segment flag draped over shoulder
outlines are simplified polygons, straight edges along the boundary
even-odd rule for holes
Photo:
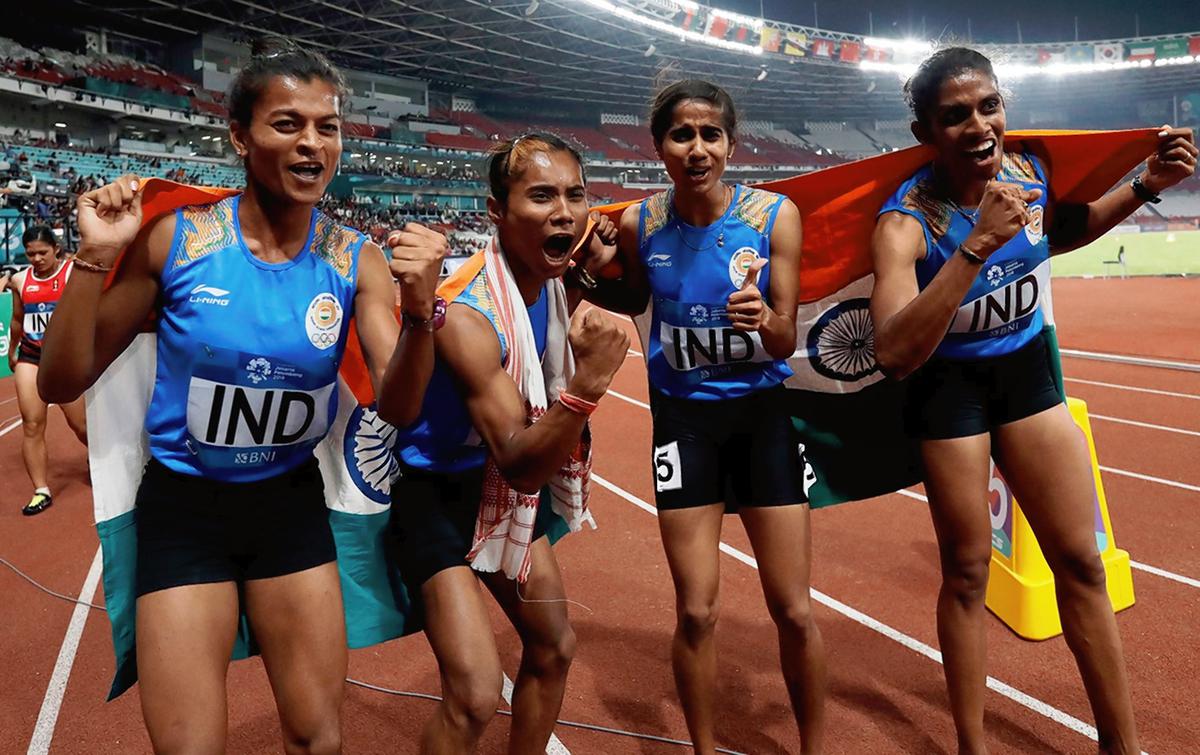
[[[874,359],[874,329],[867,309],[874,280],[869,245],[879,209],[904,181],[935,156],[932,147],[918,146],[756,186],[786,195],[802,213],[803,235],[796,351],[789,362],[795,374],[789,380],[791,411],[813,471],[805,482],[814,507],[875,496],[909,486],[921,479],[915,442],[906,437],[901,422],[904,384],[885,379]],[[1097,199],[1155,150],[1157,128],[1119,131],[1015,131],[1005,136],[1005,150],[1035,152],[1047,162],[1052,194],[1057,202],[1082,203]],[[615,220],[632,201],[598,208]]]
[[[934,155],[930,148],[916,147],[761,185],[788,196],[800,210],[804,225],[797,351],[791,359],[792,412],[816,475],[808,492],[816,507],[890,492],[918,481],[915,450],[900,428],[901,384],[884,380],[874,359],[873,330],[866,307],[873,283],[869,244],[879,207],[898,186]],[[384,558],[383,539],[396,464],[392,452],[397,432],[375,414],[373,390],[352,323],[338,383],[339,406],[336,420],[317,450],[337,547],[350,647],[364,647],[419,629],[409,615],[408,595]],[[116,656],[116,674],[109,698],[119,695],[135,682],[134,621],[136,537],[134,500],[148,452],[142,421],[154,387],[155,336],[149,332],[140,334],[88,392],[89,454],[93,480],[95,517],[104,557],[104,585]],[[1052,193],[1059,202],[1086,202],[1096,199],[1155,149],[1156,129],[1108,132],[1018,131],[1007,135],[1005,148],[1035,151],[1048,163]],[[145,223],[179,207],[220,201],[234,190],[192,187],[152,178],[142,188]],[[256,652],[244,615],[233,657],[243,657]],[[450,301],[471,276],[465,272],[448,280],[440,292]],[[599,208],[615,219],[630,202]]]
[[[326,502],[337,549],[349,647],[357,648],[379,643],[420,629],[409,614],[410,604],[403,585],[385,557],[384,538],[390,508],[390,486],[398,467],[392,452],[398,433],[375,413],[369,377],[352,331],[353,354],[347,351],[338,382],[338,411],[326,437],[315,449],[324,482]],[[116,672],[110,692],[110,700],[127,690],[136,680],[135,643],[136,492],[149,454],[143,425],[154,387],[156,347],[154,332],[141,332],[88,392],[89,460],[92,473],[95,521],[103,552],[103,582],[116,659]],[[211,203],[233,194],[233,190],[186,186],[151,178],[142,189],[144,225],[182,206]],[[233,658],[244,658],[257,652],[247,619],[242,614]]]

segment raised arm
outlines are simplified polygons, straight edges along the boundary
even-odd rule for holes
[[[759,258],[751,266],[741,287],[728,298],[727,310],[733,329],[759,333],[765,350],[775,359],[787,359],[796,349],[796,316],[799,298],[799,283],[802,231],[800,212],[790,200],[785,200],[779,209],[770,239],[770,284],[771,306],[767,307],[757,283],[759,273],[768,262]]]
[[[614,260],[618,261],[622,271],[621,277],[613,280],[596,276],[596,287],[583,292],[584,298],[595,305],[611,311],[633,315],[640,314],[645,311],[650,295],[649,283],[638,250],[638,229],[641,203],[628,206],[623,212],[619,226],[615,226],[608,218],[592,213],[597,222],[584,260],[585,270],[594,274]]]
[[[1136,194],[1131,184],[1123,184],[1099,199],[1087,204],[1058,204],[1053,209],[1053,220],[1048,230],[1052,253],[1061,254],[1087,245],[1099,238],[1134,213],[1146,200]],[[1148,158],[1146,168],[1137,176],[1148,193],[1157,194],[1193,175],[1197,161],[1198,150],[1192,129],[1163,126],[1156,151]]]
[[[980,202],[978,223],[960,247],[967,253],[954,253],[924,290],[918,290],[914,264],[926,254],[924,235],[919,220],[901,213],[887,213],[879,218],[872,240],[872,253],[876,278],[871,299],[871,313],[875,329],[876,358],[882,370],[893,378],[902,379],[920,367],[933,353],[945,335],[959,306],[978,274],[980,262],[1010,240],[1030,220],[1026,204],[1040,197],[1040,190],[1025,190],[1018,185],[992,181]]]
[[[474,426],[506,478],[515,489],[528,494],[536,493],[561,466],[578,443],[587,418],[555,402],[537,422],[527,427],[524,400],[512,379],[502,367],[499,343],[490,324],[480,313],[463,305],[452,305],[447,313],[446,326],[436,334],[438,352],[455,375]],[[576,361],[576,372],[567,388],[567,392],[587,401],[596,402],[603,396],[613,376],[625,359],[629,339],[622,329],[601,312],[589,309],[573,316],[569,337]]]
[[[359,339],[377,397],[377,411],[384,420],[398,427],[409,425],[418,417],[434,365],[433,315],[436,286],[448,245],[443,235],[414,223],[408,223],[403,230],[390,234],[388,242],[392,250],[392,260],[388,264],[379,248],[372,244],[365,245],[360,262],[358,288],[355,302]],[[393,279],[400,283],[402,309],[412,322],[422,323],[401,329],[395,317],[395,286]]]
[[[140,188],[142,183],[139,177],[127,174],[114,182],[82,195],[77,202],[80,243],[77,261],[45,334],[38,378],[38,392],[47,403],[70,403],[90,387],[132,340],[153,310],[160,288],[159,281],[175,230],[174,215],[163,216],[143,229]],[[105,290],[103,269],[112,267],[123,248],[127,251],[113,284]]]

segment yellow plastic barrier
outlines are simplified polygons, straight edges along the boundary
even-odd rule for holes
[[[1055,596],[1053,576],[1030,526],[1008,486],[993,462],[989,487],[993,547],[986,601],[987,607],[1019,636],[1032,640],[1042,640],[1057,636],[1062,632]],[[1086,438],[1091,460],[1095,493],[1095,532],[1097,543],[1107,573],[1107,589],[1115,612],[1122,610],[1135,603],[1129,555],[1126,551],[1116,548],[1085,401],[1068,397],[1068,410]]]

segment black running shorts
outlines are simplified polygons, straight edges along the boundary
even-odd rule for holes
[[[318,465],[314,458],[293,470],[265,480],[242,483],[221,482],[173,471],[154,459],[148,463],[137,494],[137,595],[183,585],[272,578],[305,570],[336,560],[336,553]]]
[[[804,482],[806,462],[800,449],[800,441],[785,403],[786,388],[779,386],[733,399],[710,401],[673,398],[651,389],[651,408],[653,419],[653,460],[656,489],[656,503],[659,509],[681,509],[724,502],[730,511],[739,507],[761,507],[808,503]]]
[[[933,357],[912,376],[905,406],[905,424],[908,434],[921,439],[950,439],[987,433],[999,426],[1032,416],[1063,402],[1064,398],[1057,387],[1051,364],[1052,357],[1045,338],[1039,335],[1028,344],[1009,354],[982,360],[951,360]]]

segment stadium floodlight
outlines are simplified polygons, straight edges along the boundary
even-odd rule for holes
[[[67,128],[67,124],[64,122],[57,122],[53,125],[57,128]]]
[[[670,35],[684,42],[694,42],[721,48],[730,51],[756,55],[763,55],[761,46],[730,41],[683,29],[661,20],[643,15],[609,0],[577,0],[584,4],[611,14],[630,22]]]
[[[890,49],[896,52],[923,55],[933,52],[935,45],[932,41],[911,38],[899,39],[868,37],[864,37],[863,42],[867,47],[883,49]]]
[[[756,81],[762,81],[766,79],[768,75],[768,70],[764,65],[756,77]]]

